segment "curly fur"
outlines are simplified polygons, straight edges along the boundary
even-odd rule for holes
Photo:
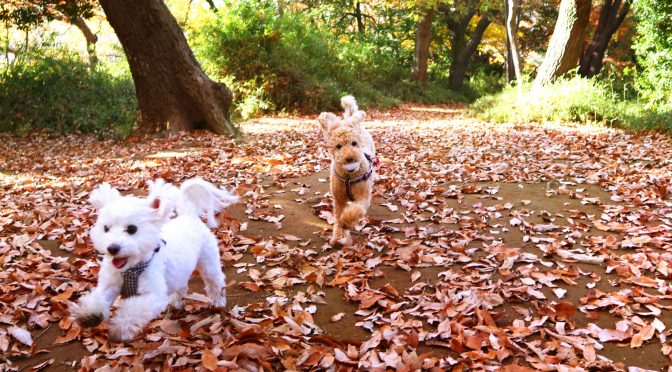
[[[351,185],[351,191],[355,200],[351,202],[348,198],[345,184],[339,179],[355,179],[366,173],[372,166],[366,156],[375,157],[375,148],[372,137],[361,123],[366,114],[358,108],[355,98],[351,96],[346,96],[341,99],[341,103],[344,109],[343,119],[334,114],[325,112],[320,114],[318,120],[332,159],[330,183],[331,191],[334,201],[334,214],[337,220],[333,228],[333,235],[329,242],[333,245],[338,244],[351,244],[350,232],[366,214],[371,202],[371,196],[373,185],[373,176],[366,180]]]

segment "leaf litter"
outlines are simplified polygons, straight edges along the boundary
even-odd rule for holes
[[[670,138],[660,134],[634,134],[607,128],[568,124],[502,125],[480,123],[461,116],[461,105],[403,107],[386,111],[371,111],[366,125],[371,129],[381,159],[369,218],[355,229],[354,246],[336,249],[324,244],[333,218],[327,184],[329,161],[313,118],[262,118],[243,125],[247,142],[237,147],[230,140],[203,132],[145,140],[101,141],[91,136],[36,133],[23,137],[0,134],[0,340],[1,362],[9,369],[59,366],[87,370],[141,366],[157,368],[340,370],[369,369],[498,369],[502,364],[513,370],[662,368],[670,364],[670,274],[672,227]],[[95,284],[98,266],[87,232],[94,219],[87,195],[99,182],[110,182],[125,192],[142,194],[146,181],[159,176],[175,183],[196,175],[237,190],[243,200],[224,214],[217,234],[229,282],[230,306],[223,310],[209,309],[198,286],[193,286],[182,311],[172,310],[151,323],[143,335],[127,345],[109,343],[105,326],[82,330],[71,317],[72,304]],[[86,353],[66,354],[64,347],[80,343]]]

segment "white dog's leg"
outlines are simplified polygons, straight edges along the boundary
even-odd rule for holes
[[[139,334],[151,320],[155,318],[167,308],[169,298],[165,295],[161,295],[156,293],[149,294],[130,297],[124,300],[117,310],[116,316],[111,319],[109,331],[109,340],[126,342],[131,340]]]
[[[99,325],[104,320],[109,319],[109,309],[120,291],[114,286],[99,285],[95,288],[91,292],[80,299],[78,306],[75,312],[79,323],[84,327],[94,327]]]
[[[208,240],[207,246],[202,247],[198,263],[198,271],[205,284],[206,293],[211,300],[214,307],[226,307],[226,302],[225,275],[222,270],[218,245],[216,240],[213,238]]]
[[[170,303],[169,303],[172,308],[180,310],[184,308],[183,298],[187,295],[188,291],[188,288],[184,288],[174,293],[170,296]]]

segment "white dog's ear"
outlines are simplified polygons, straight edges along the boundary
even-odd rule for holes
[[[98,209],[102,208],[109,203],[121,197],[120,192],[107,183],[102,183],[90,194],[89,201],[92,205]]]
[[[166,182],[162,179],[159,179],[147,182],[149,189],[149,194],[146,199],[152,209],[156,211],[158,219],[163,220],[168,219],[174,211],[176,207],[176,193],[180,193],[176,187],[171,184]]]
[[[325,135],[329,132],[335,128],[335,124],[340,120],[338,116],[332,113],[328,112],[322,112],[317,119],[320,125],[322,131]]]

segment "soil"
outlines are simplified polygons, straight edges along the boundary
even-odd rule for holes
[[[474,186],[498,187],[499,191],[493,197],[485,198],[481,195],[467,195],[460,204],[455,200],[454,209],[470,210],[472,204],[479,202],[485,205],[512,201],[529,200],[530,204],[524,205],[519,202],[513,208],[534,209],[539,217],[546,212],[555,215],[574,210],[591,214],[600,213],[600,209],[594,205],[584,205],[578,199],[560,196],[547,196],[548,184],[481,183]],[[283,222],[282,234],[290,234],[312,243],[304,248],[321,251],[325,243],[324,234],[329,232],[330,226],[314,214],[311,208],[318,201],[299,203],[295,201],[297,194],[290,192],[274,193],[280,190],[269,182],[266,186],[268,193],[273,195],[268,205],[281,205],[286,218]],[[329,335],[339,340],[365,341],[371,335],[368,331],[354,324],[360,320],[354,313],[358,310],[357,306],[344,300],[341,289],[334,287],[324,287],[326,305],[319,305],[314,320]],[[56,362],[44,370],[56,371],[76,370],[72,363],[87,355],[86,349],[78,342],[55,346],[50,346],[53,340],[61,334],[55,326],[36,337],[37,349],[46,348],[50,353],[17,361],[20,367],[29,367],[54,358]],[[631,349],[628,344],[621,346],[607,342],[599,354],[610,359],[643,368],[657,369],[669,362],[655,343],[647,344],[638,349]],[[273,295],[273,291],[252,293],[235,284],[240,281],[250,280],[245,274],[237,274],[235,267],[226,267],[229,307],[263,301],[264,297]],[[230,207],[227,214],[249,224],[243,235],[271,238],[279,232],[273,223],[249,220],[245,212],[245,203]],[[411,286],[411,273],[390,266],[385,272],[385,277],[371,282],[371,288],[378,288],[388,283],[403,292]],[[316,194],[322,195],[328,192],[328,173],[323,171],[307,177],[286,180],[304,185]],[[596,272],[601,278],[595,287],[605,291],[617,290],[609,285],[609,280],[619,281],[617,276],[604,273],[604,268],[598,265],[573,264],[584,272]],[[390,220],[401,217],[401,211],[393,212],[381,205],[388,202],[384,199],[375,198],[370,209],[370,217],[379,220]],[[568,292],[563,300],[578,304],[588,291],[588,281],[582,278],[576,286],[558,285]],[[579,327],[593,322],[602,327],[613,327],[618,318],[602,312],[598,320],[587,319],[580,311],[574,320]],[[514,307],[525,308],[526,303],[506,303],[496,309],[502,315],[498,322],[507,323],[516,318]],[[445,267],[420,268],[421,280],[433,283],[440,281],[438,274],[446,269]],[[521,246],[522,234],[516,229],[500,235],[507,246]],[[596,186],[583,186],[586,196],[597,197],[606,202],[611,195]],[[55,242],[43,241],[42,245],[56,255],[67,255]],[[190,284],[191,291],[204,293],[200,278],[194,277]],[[445,349],[428,346],[421,351],[430,350],[440,355],[448,353]],[[672,323],[672,316],[666,311],[660,319],[667,324]],[[241,262],[254,262],[254,257],[246,252]],[[346,315],[337,322],[331,321],[331,317],[342,312]],[[523,250],[539,254],[538,250],[531,246],[523,246]],[[544,293],[548,298],[554,298],[553,292],[545,288]],[[300,286],[291,291],[306,290]],[[602,234],[601,230],[591,232],[595,234]]]
[[[279,231],[274,223],[248,219],[245,199],[227,210],[228,215],[248,226],[240,235],[255,237],[269,238],[282,234],[292,235],[310,243],[300,249],[317,251],[319,255],[328,255],[333,248],[326,246],[326,238],[330,232],[330,225],[316,215],[312,207],[319,203],[328,190],[328,171],[323,170],[305,177],[285,179],[287,183],[301,185],[309,191],[301,197],[289,187],[280,188],[270,179],[262,179],[266,194],[271,195],[267,204],[269,210],[280,208],[285,216]],[[559,187],[551,182],[537,183],[492,183],[461,183],[460,185],[496,189],[495,193],[465,194],[462,199],[451,199],[447,201],[452,208],[468,215],[472,214],[474,204],[481,203],[485,206],[511,202],[514,211],[525,210],[534,212],[526,221],[545,224],[550,217],[556,225],[568,224],[565,217],[575,214],[599,215],[603,210],[595,204],[582,203],[582,199],[549,192]],[[370,336],[370,332],[355,324],[363,319],[356,315],[357,304],[346,301],[341,287],[321,287],[327,303],[318,305],[313,319],[330,336],[338,340],[366,341]],[[59,371],[76,370],[77,361],[89,354],[82,344],[76,341],[63,345],[52,346],[54,339],[61,335],[60,330],[53,326],[33,336],[37,345],[36,350],[45,349],[50,352],[14,361],[21,369],[28,369],[49,360],[54,359],[44,370]],[[568,292],[561,300],[548,288],[541,290],[547,298],[579,304],[584,296],[594,288],[607,292],[617,291],[622,284],[619,277],[605,272],[606,264],[594,265],[568,262],[567,266],[589,273],[595,272],[594,280],[587,280],[588,276],[580,275],[576,285],[568,285],[559,281],[558,286]],[[660,369],[670,363],[668,358],[661,353],[659,343],[651,342],[632,350],[629,344],[605,343],[603,350],[597,350],[598,354],[624,365],[650,369]],[[241,287],[237,283],[250,280],[247,273],[238,273],[238,268],[229,265],[225,267],[228,290],[228,308],[263,301],[276,291],[263,289],[255,293]],[[411,272],[382,264],[384,277],[370,280],[370,288],[379,288],[390,282],[401,293],[412,285]],[[499,226],[489,226],[490,232],[500,238],[507,247],[520,247],[522,251],[544,256],[534,244],[524,242],[523,234],[516,228],[503,229]],[[394,212],[382,205],[390,201],[376,196],[369,211],[369,219],[378,221],[395,220],[403,217],[404,208]],[[519,316],[521,309],[530,308],[528,303],[507,302],[495,309],[498,324],[508,324]],[[596,185],[567,185],[570,190],[587,197],[597,198],[603,202],[614,204],[609,193]],[[577,312],[573,321],[580,327],[592,322],[603,328],[613,328],[618,318],[606,312],[599,312],[599,319],[588,319],[583,312]],[[442,266],[432,266],[416,269],[422,273],[419,280],[434,284],[441,281],[440,273],[449,268]],[[71,257],[69,253],[59,249],[59,243],[54,241],[40,241],[41,245],[55,255]],[[420,351],[431,351],[439,355],[448,355],[452,352],[440,347],[422,346]],[[199,278],[195,275],[190,284],[191,291],[203,293],[203,288]],[[667,325],[672,325],[672,312],[666,311],[659,318]],[[255,257],[248,251],[238,263],[255,263]],[[395,225],[402,231],[393,233],[403,238],[403,229],[414,225],[402,223]],[[290,293],[307,290],[305,286],[297,286],[283,291]],[[591,235],[607,235],[604,231],[593,229],[581,239]],[[481,241],[471,243],[470,247],[488,250]],[[346,313],[341,319],[335,322],[330,319],[338,313]],[[450,229],[456,226],[436,224],[435,228]],[[262,272],[269,267],[258,264],[256,268]],[[422,222],[419,226],[428,226],[432,223]],[[288,241],[289,245],[298,246],[296,242]],[[454,272],[462,269],[453,265]],[[525,364],[520,359],[513,363]],[[627,251],[616,249],[617,254]],[[363,238],[355,234],[355,240]],[[230,247],[221,247],[224,251]]]

